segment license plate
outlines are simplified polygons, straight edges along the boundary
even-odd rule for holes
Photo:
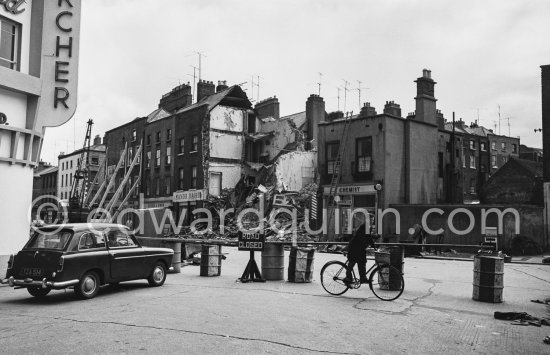
[[[21,274],[24,276],[41,276],[42,274],[43,273],[41,268],[22,268]]]

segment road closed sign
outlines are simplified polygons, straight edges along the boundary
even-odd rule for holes
[[[263,251],[264,246],[265,242],[265,235],[262,233],[239,233],[238,242],[238,251]]]

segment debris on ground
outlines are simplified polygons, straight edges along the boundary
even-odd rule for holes
[[[539,327],[542,325],[550,326],[550,318],[543,317],[541,318],[533,316],[525,312],[494,312],[494,318],[502,320],[509,320],[514,321],[510,324],[515,325],[527,326],[531,325]]]
[[[306,210],[311,204],[311,200],[317,196],[318,187],[317,183],[310,183],[299,191],[277,191],[274,185],[251,185],[242,179],[234,189],[223,189],[218,197],[210,197],[204,204],[204,208],[208,209],[212,216],[212,222],[210,226],[206,223],[197,223],[193,226],[183,226],[178,234],[173,233],[163,236],[168,238],[191,239],[226,240],[231,241],[237,240],[240,227],[250,230],[261,227],[259,223],[263,222],[263,230],[267,241],[294,242],[315,242],[317,238],[307,233],[305,222]],[[262,203],[265,217],[261,221],[256,213],[248,212],[243,214],[239,226],[237,218],[244,210],[250,208],[260,212]],[[234,209],[234,213],[222,213],[230,209]],[[196,219],[204,219],[208,216],[202,216],[197,215]]]

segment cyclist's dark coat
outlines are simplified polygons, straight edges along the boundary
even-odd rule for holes
[[[371,234],[366,234],[366,225],[362,224],[353,235],[349,243],[348,260],[356,262],[366,262],[366,248],[369,246],[375,248],[374,240]]]

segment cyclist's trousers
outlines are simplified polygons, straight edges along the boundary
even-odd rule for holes
[[[359,272],[359,276],[360,280],[365,281],[366,279],[366,261],[362,262],[358,262],[350,260],[347,272],[346,277],[351,280],[352,279],[351,270],[357,265]]]

